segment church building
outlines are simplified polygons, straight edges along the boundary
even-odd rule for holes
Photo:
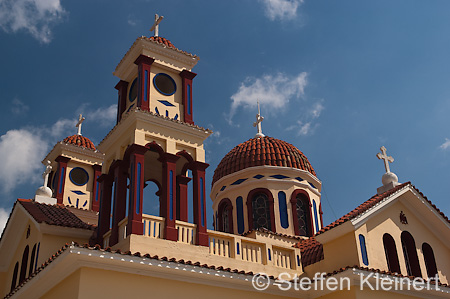
[[[323,224],[321,197],[322,184],[307,157],[289,142],[264,135],[261,126],[263,118],[258,110],[255,124],[256,136],[230,149],[214,171],[205,161],[204,141],[213,132],[195,123],[193,90],[196,73],[192,71],[199,60],[197,56],[177,48],[172,42],[158,35],[158,25],[162,18],[157,16],[152,37],[138,36],[112,73],[117,77],[117,123],[97,146],[81,133],[84,119],[80,114],[77,126],[78,132],[56,144],[42,161],[46,168],[43,177],[44,184],[31,199],[16,200],[0,240],[0,297],[9,298],[293,298],[450,298],[450,219],[410,182],[400,183],[388,166],[393,160],[383,146],[377,157],[384,161],[386,172],[382,178],[382,185],[371,198],[359,200],[355,209],[328,225]],[[206,176],[213,173],[210,199],[212,199],[213,216],[206,211],[207,192]],[[157,202],[151,202],[147,196],[150,188],[156,189]],[[154,213],[147,213],[153,205],[160,208]],[[208,229],[207,220],[212,220],[213,230]]]

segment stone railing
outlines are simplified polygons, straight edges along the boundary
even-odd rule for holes
[[[296,270],[300,269],[300,250],[284,242],[277,241],[272,238],[248,237],[226,233],[210,230],[208,230],[209,240],[209,254],[226,258],[279,268],[285,269]],[[142,220],[144,227],[143,236],[154,239],[164,239],[164,228],[165,218],[151,215],[143,215]],[[196,233],[196,225],[191,223],[176,220],[175,226],[178,231],[178,242],[190,245],[195,245]],[[127,233],[126,228],[128,221],[125,217],[119,224],[119,242],[127,238]],[[109,240],[111,231],[104,234],[104,247],[109,246]]]
[[[143,235],[152,238],[161,238],[161,240],[164,236],[164,226],[165,218],[151,215],[142,214],[142,219],[144,226]]]
[[[195,244],[194,240],[195,240],[196,229],[196,225],[191,223],[185,222],[178,220],[176,220],[176,224],[175,225],[176,229],[178,229],[178,242],[184,243],[187,244]]]

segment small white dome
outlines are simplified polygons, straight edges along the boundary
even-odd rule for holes
[[[385,186],[391,183],[398,183],[398,179],[397,175],[391,172],[386,172],[382,177],[382,182],[383,186]]]
[[[45,186],[42,186],[38,188],[35,194],[35,195],[40,196],[52,197],[52,191],[49,187]]]

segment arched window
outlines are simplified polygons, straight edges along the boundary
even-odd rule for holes
[[[17,278],[19,265],[18,262],[16,262],[13,273],[11,287],[11,291],[10,289],[11,293],[15,288],[17,283]]]
[[[232,211],[233,209],[231,201],[227,198],[225,198],[219,203],[218,210],[218,230],[222,232],[229,233],[233,233],[233,218]]]
[[[291,197],[291,202],[293,214],[295,235],[304,236],[313,236],[313,225],[311,211],[311,205],[309,197],[305,191],[301,190],[295,190]]]
[[[254,195],[252,199],[253,217],[253,228],[256,229],[261,228],[265,228],[271,231],[270,211],[269,202],[268,198],[266,194],[261,192]]]
[[[433,250],[429,244],[427,243],[423,243],[422,248],[424,258],[427,271],[428,278],[435,278],[438,273],[434,254]]]
[[[406,231],[404,231],[401,235],[402,247],[405,260],[405,262],[407,270],[409,276],[421,277],[421,271],[414,239],[410,233]]]
[[[393,238],[390,234],[385,233],[383,236],[383,242],[386,258],[389,271],[401,274],[400,267],[398,256],[395,242]]]
[[[26,276],[26,272],[28,263],[29,250],[29,246],[27,245],[24,250],[22,259],[21,268],[20,274],[19,283],[21,283],[25,280]]]
[[[280,217],[280,222],[282,227],[284,228],[288,228],[289,226],[288,216],[287,209],[286,196],[285,192],[281,191],[278,194],[279,209]]]
[[[244,214],[243,203],[243,199],[240,195],[236,200],[237,211],[237,215],[238,233],[240,234],[244,233],[245,228],[244,223]]]
[[[28,276],[32,276],[31,275],[33,272],[33,267],[35,262],[36,248],[36,243],[33,247],[30,260],[30,263]]]

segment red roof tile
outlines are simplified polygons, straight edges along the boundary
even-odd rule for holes
[[[313,237],[311,237],[311,238],[303,240],[296,244],[295,245],[294,247],[299,248],[301,252],[301,258],[302,266],[305,267],[320,261],[324,259],[323,246],[324,245],[320,243]]]
[[[253,138],[245,142],[238,145],[229,152],[220,162],[214,173],[212,184],[213,184],[221,178],[225,176],[249,167],[259,166],[263,165],[289,167],[295,168],[307,171],[316,177],[316,173],[306,157],[301,151],[291,144],[281,140],[265,136],[267,137]]]
[[[197,56],[177,48],[167,39],[163,37],[159,36],[153,36],[148,38],[146,37],[142,37],[144,38],[151,41],[155,42],[155,43],[163,45],[167,47],[175,50],[184,54],[190,55],[194,57],[196,57]]]
[[[38,223],[46,223],[50,225],[54,225],[66,227],[94,230],[96,226],[88,224],[84,222],[80,219],[68,209],[64,206],[60,205],[49,205],[40,203],[25,199],[18,199],[18,201]]]
[[[445,219],[450,223],[450,221],[446,215],[442,212],[416,188],[409,182],[406,182],[395,187],[381,194],[375,195],[366,201],[350,212],[333,222],[327,226],[322,228],[316,235],[321,234],[329,230],[358,216],[377,204],[383,200],[387,197],[408,185],[411,185],[432,207]]]
[[[92,150],[96,150],[95,146],[94,145],[91,140],[90,140],[86,137],[79,135],[73,135],[64,139],[63,142],[67,144],[72,144],[81,147],[87,148]]]

